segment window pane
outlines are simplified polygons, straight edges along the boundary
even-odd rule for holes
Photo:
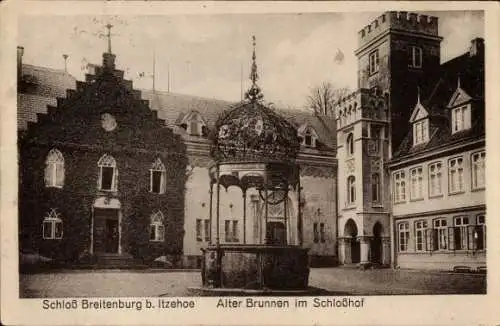
[[[200,219],[196,219],[196,237],[197,241],[201,241],[202,239],[202,229],[201,231],[202,225],[202,220]]]
[[[61,239],[63,235],[63,223],[59,221],[55,222],[55,238],[57,239]]]
[[[205,241],[209,241],[210,239],[210,220],[206,219],[205,221],[204,219],[204,224],[205,224],[204,228],[205,236]]]
[[[47,239],[51,239],[52,237],[52,221],[44,221],[43,224],[43,238]]]
[[[110,167],[102,167],[102,174],[101,185],[101,189],[106,190],[112,190],[112,184],[114,172],[114,168]]]
[[[152,192],[155,193],[160,193],[161,191],[161,184],[162,172],[160,171],[152,171]]]
[[[155,225],[151,225],[150,230],[150,240],[155,240],[156,238],[156,227]]]

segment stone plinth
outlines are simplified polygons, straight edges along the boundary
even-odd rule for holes
[[[306,289],[308,285],[309,270],[308,263],[308,250],[297,246],[239,245],[221,245],[219,246],[209,246],[203,250],[204,261],[202,271],[202,277],[203,287],[210,288],[253,289],[294,290]]]

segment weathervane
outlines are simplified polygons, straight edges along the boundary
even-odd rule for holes
[[[252,64],[251,68],[250,79],[252,82],[251,88],[245,93],[245,98],[251,101],[251,102],[255,102],[261,100],[263,97],[263,93],[262,95],[261,90],[257,84],[257,82],[259,78],[257,71],[256,56],[256,50],[255,52],[256,44],[256,40],[255,36],[252,36],[253,53],[252,56]]]

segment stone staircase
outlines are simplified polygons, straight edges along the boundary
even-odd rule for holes
[[[106,253],[101,253],[96,255],[96,265],[100,268],[108,268],[112,269],[114,268],[118,269],[123,268],[136,268],[147,267],[143,266],[142,262],[139,262],[132,257],[132,255],[125,253],[126,254]]]

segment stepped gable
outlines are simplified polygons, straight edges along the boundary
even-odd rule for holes
[[[474,54],[470,51],[462,55],[452,59],[442,64],[439,71],[436,81],[433,83],[428,83],[428,87],[421,90],[422,105],[429,111],[430,119],[429,142],[422,144],[413,147],[413,134],[411,126],[409,126],[409,131],[399,147],[393,155],[393,160],[410,155],[415,155],[421,152],[448,145],[467,141],[484,137],[485,131],[484,110],[485,112],[484,99],[485,92],[484,81],[484,56]],[[450,126],[451,122],[451,118],[450,111],[448,107],[449,102],[456,90],[458,85],[471,97],[474,104],[474,112],[472,115],[471,128],[452,134]],[[473,42],[477,41],[481,42],[481,40],[473,40]]]
[[[67,89],[65,97],[57,97],[55,105],[49,104],[46,115],[38,113],[36,122],[28,123],[27,137],[32,141],[53,141],[68,142],[80,144],[110,146],[117,144],[124,148],[152,146],[156,150],[167,150],[177,142],[171,142],[174,137],[172,130],[165,127],[165,122],[157,117],[157,112],[150,109],[147,100],[142,99],[140,91],[133,89],[132,82],[124,79],[124,71],[115,69],[115,55],[111,53],[103,53],[103,65],[95,68],[95,74],[87,74],[84,81],[77,81],[75,89]],[[108,133],[102,128],[101,118],[104,113],[112,114],[116,119],[117,125],[116,132]]]

